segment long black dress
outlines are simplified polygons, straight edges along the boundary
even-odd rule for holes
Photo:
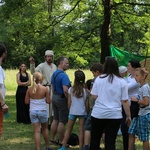
[[[17,122],[20,123],[29,124],[31,123],[29,115],[29,105],[27,104],[25,104],[25,98],[26,92],[28,88],[28,86],[19,86],[17,87],[16,96],[16,109],[17,113],[16,111]],[[20,81],[23,82],[27,82],[29,79],[28,75],[26,72],[26,76],[23,76],[20,72]]]

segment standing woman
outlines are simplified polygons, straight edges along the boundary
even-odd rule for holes
[[[99,150],[100,140],[101,136],[102,138],[103,131],[105,131],[105,150],[115,150],[115,144],[118,130],[120,126],[122,118],[122,104],[125,111],[127,117],[126,118],[126,123],[127,121],[129,125],[131,122],[130,110],[128,100],[128,89],[126,81],[120,76],[118,68],[118,64],[114,57],[107,56],[105,60],[103,74],[96,78],[93,87],[91,91],[92,97],[96,99],[95,101],[95,105],[93,107],[91,116],[92,126],[91,135],[90,150]]]
[[[16,93],[16,107],[17,111],[16,112],[17,122],[19,123],[30,124],[31,120],[30,122],[29,111],[29,104],[25,104],[25,98],[26,92],[28,88],[31,84],[31,79],[30,75],[26,71],[27,68],[25,63],[21,63],[19,67],[19,71],[16,75],[16,81],[18,85]]]

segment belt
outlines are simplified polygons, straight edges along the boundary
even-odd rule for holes
[[[140,108],[145,108],[147,106],[140,106]]]

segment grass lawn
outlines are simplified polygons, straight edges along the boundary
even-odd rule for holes
[[[16,76],[16,74],[18,70],[7,70],[5,71],[6,75],[6,81],[5,83],[7,88],[6,99],[6,103],[8,104],[9,108],[9,118],[5,119],[7,118],[4,119],[3,130],[3,134],[1,139],[0,140],[0,150],[35,150],[34,139],[33,134],[33,130],[32,125],[28,125],[20,124],[16,123],[16,107],[15,94],[17,85],[15,80]],[[117,138],[116,145],[116,150],[122,150],[122,136],[118,136]],[[67,73],[69,76],[71,81],[73,82],[74,70],[68,70]],[[90,71],[86,70],[85,69],[86,79],[88,79],[93,78],[93,77]],[[140,150],[142,149],[142,145],[141,142],[137,141],[136,143],[137,149],[135,150]],[[41,150],[45,150],[44,141],[43,142],[43,137],[41,134]],[[78,133],[78,128],[77,123],[74,128],[74,132]],[[58,146],[52,145],[53,150],[57,150],[58,148]],[[78,150],[78,145],[77,147],[69,148],[67,149],[69,150],[71,149]],[[100,146],[103,147],[103,145]]]

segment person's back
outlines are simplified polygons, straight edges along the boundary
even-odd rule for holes
[[[85,88],[85,75],[83,71],[79,70],[78,70],[74,72],[76,73],[75,74],[74,85],[73,86],[69,88],[68,93],[68,105],[69,109],[68,124],[62,144],[64,145],[58,150],[66,150],[66,145],[68,140],[70,136],[74,125],[77,118],[79,119],[79,149],[81,150],[83,147],[83,143],[84,135],[83,128],[87,114],[89,106],[89,103],[88,96],[87,92]]]
[[[91,105],[91,109],[85,122],[84,129],[84,150],[88,150],[89,148],[90,141],[91,135],[91,116],[92,108],[95,102],[95,98],[94,100],[91,96],[90,100],[91,98],[90,107]],[[90,69],[90,70],[93,74],[94,78],[90,81],[91,83],[89,90],[89,92],[90,92],[94,83],[95,79],[103,73],[103,65],[99,63],[96,63],[92,65]],[[103,136],[104,138],[104,133]]]
[[[42,74],[39,72],[35,72],[33,75],[33,86],[28,89],[26,95],[25,99],[25,103],[28,104],[30,103],[30,117],[32,124],[34,128],[34,137],[36,148],[38,150],[40,150],[40,126],[42,127],[42,131],[44,138],[45,142],[46,150],[52,150],[49,148],[49,144],[48,127],[48,113],[46,105],[46,103],[50,103],[51,101],[48,89],[45,87],[41,85],[43,80]]]
[[[46,50],[45,53],[45,62],[40,63],[36,68],[35,65],[34,58],[32,57],[29,58],[30,64],[30,71],[32,75],[34,72],[38,72],[42,73],[43,77],[43,80],[42,85],[46,86],[49,90],[49,92],[52,98],[53,91],[52,93],[51,86],[51,78],[52,74],[56,71],[57,67],[56,66],[53,62],[54,56],[54,52],[51,50]],[[50,104],[47,104],[47,108],[49,116],[49,128],[48,126],[49,130],[53,119],[53,113],[52,104],[48,105]]]
[[[97,77],[95,81],[92,89],[91,92],[93,98],[96,99],[92,111],[91,117],[92,125],[91,136],[90,149],[93,150],[99,150],[100,140],[101,136],[102,138],[102,134],[105,130],[105,149],[108,150],[116,150],[115,145],[117,133],[122,119],[122,104],[128,117],[127,116],[127,121],[129,124],[131,120],[130,116],[130,112],[128,100],[128,94],[127,83],[122,78],[119,73],[117,61],[112,57],[109,56],[105,58],[104,69],[103,73],[101,76]]]

